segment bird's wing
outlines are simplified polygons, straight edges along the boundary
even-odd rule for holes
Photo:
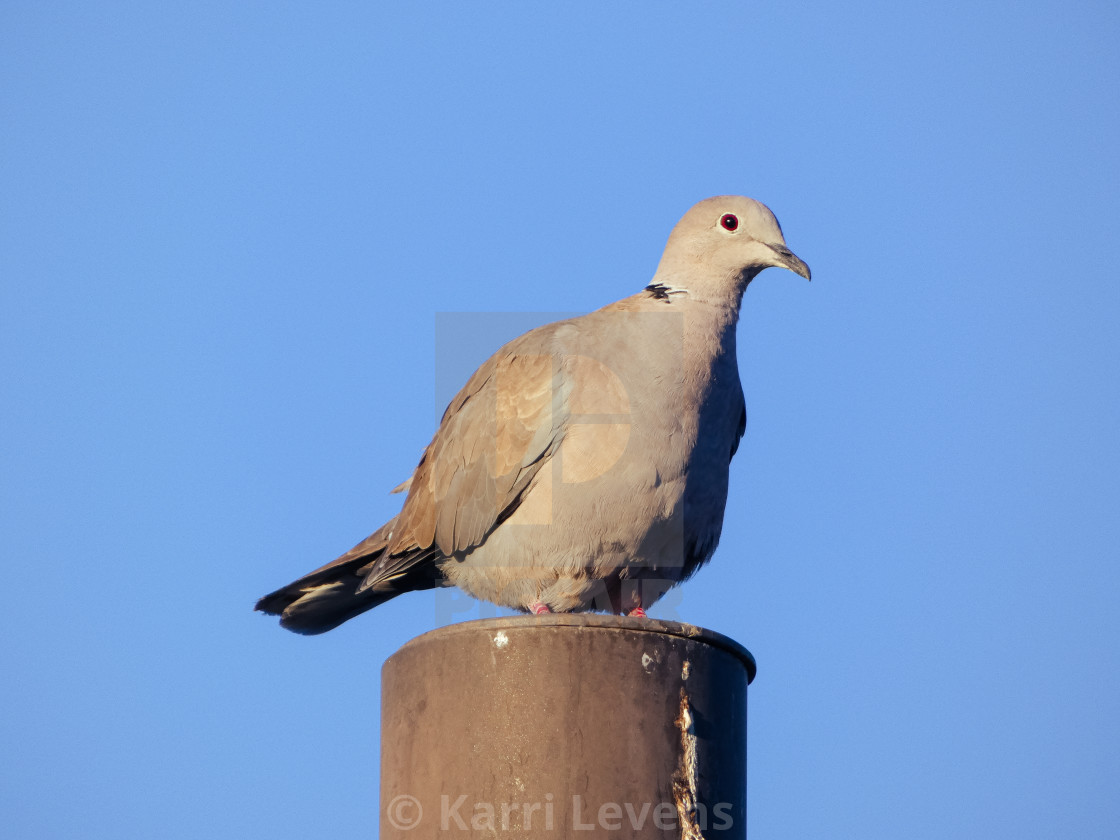
[[[386,587],[418,565],[438,559],[465,555],[484,541],[489,533],[515,510],[543,465],[549,461],[564,437],[568,412],[563,370],[556,342],[557,335],[575,329],[570,322],[559,322],[536,329],[507,344],[481,366],[449,405],[439,427],[408,484],[408,497],[391,528],[382,529],[384,548],[367,573],[362,589]]]

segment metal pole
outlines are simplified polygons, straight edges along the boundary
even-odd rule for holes
[[[611,616],[559,614],[482,620],[448,626],[414,638],[387,660],[382,670],[381,785],[380,836],[383,840],[467,836],[542,838],[602,836],[637,838],[746,838],[746,733],[747,687],[755,674],[755,660],[745,648],[721,634],[686,624]]]

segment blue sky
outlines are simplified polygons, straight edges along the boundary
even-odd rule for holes
[[[0,12],[0,519],[6,590],[0,617],[0,823],[19,838],[373,837],[377,827],[379,665],[413,635],[493,611],[447,593],[404,596],[322,638],[295,637],[250,610],[256,597],[339,554],[397,510],[389,491],[414,467],[452,380],[524,327],[630,295],[649,281],[670,228],[693,202],[716,193],[745,193],[770,204],[815,280],[769,270],[746,293],[738,352],[751,422],[734,464],[723,541],[712,563],[660,610],[735,637],[760,661],[750,698],[750,828],[752,838],[1113,838],[1120,818],[1120,666],[1118,278],[1120,13],[1107,3],[618,4],[540,9],[524,4],[216,3],[9,3]],[[520,313],[463,320],[452,312]]]

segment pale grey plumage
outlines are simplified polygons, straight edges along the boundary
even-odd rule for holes
[[[555,611],[606,610],[624,612],[649,605],[708,559],[718,543],[726,501],[729,463],[744,429],[745,411],[735,352],[735,331],[742,295],[749,281],[767,266],[783,266],[809,278],[809,268],[787,249],[778,222],[764,205],[745,197],[721,196],[698,203],[675,226],[652,282],[641,292],[581,317],[542,326],[508,343],[483,365],[452,401],[412,477],[398,488],[408,493],[400,513],[346,555],[260,600],[257,609],[282,616],[281,624],[300,633],[320,633],[404,591],[455,584],[476,597],[523,610],[542,605]]]

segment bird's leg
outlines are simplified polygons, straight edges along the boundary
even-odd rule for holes
[[[641,580],[629,579],[625,581],[618,579],[615,588],[612,593],[613,611],[617,614],[633,617],[643,618],[647,617],[642,605]]]
[[[536,600],[534,603],[529,606],[529,610],[535,615],[539,615],[552,613],[552,611],[548,605]]]

